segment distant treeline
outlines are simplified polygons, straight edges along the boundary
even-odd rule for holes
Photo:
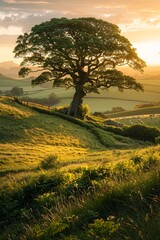
[[[148,108],[149,107],[160,106],[160,102],[150,102],[148,103],[141,103],[136,105],[135,108],[135,109]]]
[[[56,95],[57,94],[52,93],[47,97],[49,98],[40,98],[42,99],[36,98],[22,97],[22,100],[34,103],[43,104],[41,105],[51,106],[58,103],[59,101],[59,100]]]
[[[59,100],[55,93],[51,93],[47,98],[31,98],[26,96],[22,96],[24,95],[24,91],[23,88],[18,87],[14,87],[10,90],[7,90],[4,94],[5,96],[14,97],[21,97],[21,99],[27,102],[37,103],[40,104],[48,106],[51,106],[58,103],[59,101]],[[2,94],[2,91],[0,91],[0,94]]]

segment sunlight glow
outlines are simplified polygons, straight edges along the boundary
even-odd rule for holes
[[[21,27],[13,26],[9,26],[8,28],[2,27],[0,27],[0,35],[18,35],[23,34],[22,29]]]
[[[16,63],[21,64],[19,63],[23,60],[18,58],[16,58],[18,59],[14,58],[13,47],[0,47],[0,54],[1,54],[0,58],[0,62],[13,61]]]
[[[135,47],[137,51],[139,57],[143,59],[146,63],[148,65],[160,65],[160,42],[156,41],[154,42],[149,42],[133,43],[133,47]],[[0,62],[7,61],[13,61],[17,63],[20,63],[22,59],[18,59],[14,58],[13,49],[15,47],[0,47],[0,51],[1,55],[0,58]]]
[[[160,65],[160,40],[159,42],[155,41],[156,42],[149,42],[133,43],[133,45],[137,50],[137,52],[140,58],[141,57],[145,62],[146,60],[147,65]]]

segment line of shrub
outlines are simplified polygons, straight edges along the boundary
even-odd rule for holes
[[[154,127],[152,127],[140,124],[136,124],[131,126],[118,127],[112,126],[105,126],[97,123],[91,122],[86,122],[72,117],[64,114],[59,113],[54,111],[54,112],[51,113],[54,115],[56,115],[66,120],[68,120],[79,125],[83,127],[85,127],[93,132],[98,138],[102,144],[106,146],[108,147],[108,143],[107,145],[104,143],[106,142],[102,140],[102,135],[98,129],[100,129],[111,132],[115,134],[132,138],[137,140],[148,141],[155,143],[156,143],[156,139],[160,136],[160,131],[158,128]]]
[[[106,126],[92,121],[88,121],[86,122],[82,120],[75,118],[66,114],[61,113],[55,110],[51,111],[33,106],[31,108],[41,113],[57,116],[62,118],[66,120],[79,125],[89,130],[98,138],[102,145],[108,147],[110,144],[107,143],[102,136],[103,136],[102,132],[100,132],[100,129],[111,132],[115,134],[127,137],[132,138],[137,140],[148,141],[155,143],[157,142],[156,139],[158,139],[160,135],[160,131],[158,128],[154,127],[146,126],[147,125],[138,124],[130,126],[119,127],[111,126]]]
[[[124,128],[124,134],[125,136],[144,141],[149,141],[155,143],[156,143],[156,139],[160,136],[160,130],[158,128],[154,127],[150,127],[145,125],[137,124],[135,125],[133,125],[129,127]]]

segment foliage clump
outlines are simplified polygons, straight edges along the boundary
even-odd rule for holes
[[[14,87],[10,90],[6,91],[5,95],[6,93],[6,96],[22,96],[24,92],[23,93],[23,88],[15,87]]]
[[[89,224],[88,237],[87,239],[90,240],[96,239],[97,240],[109,240],[114,239],[114,233],[119,229],[120,225],[120,224],[115,222],[113,218],[113,216],[110,217],[109,216],[106,222],[104,219],[96,219],[94,222],[94,223]]]
[[[155,138],[155,142],[156,144],[160,144],[160,136],[159,136]]]
[[[151,107],[160,106],[160,102],[150,102],[148,103],[141,103],[136,105],[135,108],[136,109],[146,108]]]
[[[82,119],[83,119],[90,113],[90,109],[88,105],[86,104],[82,104],[79,111],[79,116],[78,117]],[[67,113],[69,110],[69,106],[66,106],[62,107],[57,107],[56,106],[55,111],[59,112],[63,114],[67,114]]]
[[[50,169],[55,169],[59,167],[58,156],[56,155],[52,155],[50,156],[49,156],[45,159],[41,161],[40,168],[47,170]]]
[[[158,128],[146,126],[147,125],[135,124],[137,125],[133,125],[124,129],[124,135],[132,138],[144,141],[150,141],[155,143],[157,137],[160,136],[160,130]]]

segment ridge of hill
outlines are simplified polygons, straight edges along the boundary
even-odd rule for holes
[[[126,74],[133,76],[135,79],[142,80],[142,79],[149,80],[160,80],[160,66],[148,66],[144,69],[144,73],[142,74],[134,70],[127,66],[120,66],[122,67],[118,67],[118,69]],[[8,76],[17,78],[18,76],[18,72],[21,66],[13,61],[8,61],[6,62],[1,62],[0,65],[0,73],[5,74],[3,75],[8,75]]]
[[[10,61],[6,61],[8,62],[1,62],[0,65],[0,73],[4,75],[6,75],[11,78],[18,78],[18,72],[20,68],[19,64],[14,63],[16,62]]]
[[[18,78],[14,77],[11,77],[7,75],[5,75],[1,73],[0,74],[0,81],[1,79],[6,80],[11,80],[12,82],[12,80],[16,81],[20,81],[24,82],[25,81],[32,80],[33,78],[34,77],[22,78],[16,77]]]
[[[16,63],[12,61],[6,61],[4,62],[0,62],[0,68],[10,69],[11,68],[18,67],[16,68],[20,67],[19,64]]]
[[[16,80],[16,78],[12,78],[3,74],[0,73],[0,81],[1,79],[10,80]]]

